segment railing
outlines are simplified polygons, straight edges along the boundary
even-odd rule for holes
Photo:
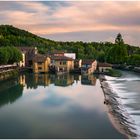
[[[17,65],[15,64],[11,64],[13,65],[0,65],[0,69],[4,68],[17,67]]]
[[[0,73],[7,72],[12,70],[18,67],[17,66],[16,64],[11,64],[13,65],[0,65]]]

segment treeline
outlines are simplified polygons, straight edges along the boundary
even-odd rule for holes
[[[18,62],[22,60],[22,54],[21,53],[17,48],[13,47],[1,47],[0,50],[0,63],[1,65],[6,64],[12,64],[16,62]]]
[[[42,47],[44,48],[45,46],[49,46],[51,42],[55,42],[54,41],[50,41],[52,40],[42,38],[27,31],[16,28],[11,25],[0,25],[0,47],[3,46],[30,46],[28,47],[33,46]]]
[[[114,47],[113,45],[112,47],[108,49],[106,61],[111,63],[114,64],[124,64],[129,65],[140,66],[140,48],[136,48],[135,50],[135,47],[131,48],[132,49],[128,48],[131,47],[126,45],[126,43],[125,45],[123,39],[120,33],[119,33],[116,38],[115,41]]]
[[[84,42],[80,41],[76,42],[60,42],[42,38],[23,30],[21,30],[12,26],[6,25],[1,25],[0,28],[0,47],[3,46],[14,46],[18,47],[18,46],[22,47],[24,46],[29,47],[33,46],[37,47],[40,53],[45,53],[50,52],[54,50],[63,50],[68,52],[72,52],[76,53],[77,58],[86,59],[96,59],[101,62],[108,62],[118,64],[124,64],[138,65],[140,64],[139,59],[140,52],[140,48],[136,46],[132,46],[124,43],[123,39],[121,35],[122,34],[118,34],[115,40],[115,43],[107,42]]]

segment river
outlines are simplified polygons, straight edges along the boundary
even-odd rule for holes
[[[107,106],[104,103],[104,97],[99,80],[93,75],[88,76],[74,75],[62,75],[60,76],[44,74],[24,74],[15,79],[11,79],[6,81],[0,82],[0,138],[65,138],[100,138],[100,139],[104,138],[108,139],[109,138],[119,139],[126,138],[126,136],[118,131],[114,125],[111,121],[112,116],[109,115]],[[129,109],[136,120],[138,119],[138,115],[139,105],[136,103],[140,100],[136,97],[138,97],[139,88],[138,81],[133,81],[132,83],[128,81],[122,80],[119,86],[120,87],[126,85],[130,89],[125,89],[128,93],[128,97],[132,98],[123,100]],[[116,81],[110,81],[112,83]],[[129,104],[130,101],[133,104]],[[134,87],[135,91],[132,90]],[[132,97],[131,93],[134,95]]]

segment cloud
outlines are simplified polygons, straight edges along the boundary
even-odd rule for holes
[[[114,42],[117,34],[119,31],[117,32],[113,30],[108,31],[108,30],[104,31],[89,31],[91,32],[87,31],[78,32],[64,33],[60,33],[50,34],[42,35],[42,37],[48,38],[53,40],[62,41],[81,41],[81,40],[85,42],[90,42],[92,41],[99,42],[103,41],[101,42],[107,41]],[[139,42],[140,31],[139,33],[139,31],[135,32],[128,31],[128,32],[121,31],[123,38],[125,42],[126,43],[138,46]]]
[[[36,34],[43,36],[57,36],[58,33],[62,37],[64,34],[69,36],[75,33],[75,35],[80,33],[89,32],[89,34],[93,33],[104,34],[104,37],[100,39],[106,38],[107,39],[111,37],[107,35],[111,32],[116,33],[120,32],[124,34],[129,38],[131,43],[138,43],[138,39],[137,41],[132,34],[136,32],[137,36],[140,29],[140,15],[137,13],[140,13],[140,1],[131,1],[127,2],[121,1],[116,2],[114,1],[104,1],[100,2],[92,1],[84,2],[86,1],[74,2],[76,1],[62,2],[46,2],[44,1],[40,2],[36,1],[32,2],[22,1],[23,2],[16,1],[6,2],[0,1],[0,18],[1,24],[12,24],[16,26],[21,28],[26,29]],[[60,41],[65,39],[59,37]],[[82,37],[84,40],[89,37],[85,37],[85,39]],[[128,32],[130,33],[128,36]]]

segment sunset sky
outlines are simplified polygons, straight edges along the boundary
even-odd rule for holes
[[[84,2],[86,1],[74,2],[76,1],[67,2],[61,1],[55,2],[51,1],[47,2],[43,1],[40,2],[36,1],[24,1],[20,2],[18,1],[14,1],[6,2],[0,1],[0,24],[10,24],[23,29],[27,30],[40,36],[55,40],[70,41],[110,41],[114,42],[114,39],[119,32],[121,33],[126,43],[140,46],[140,1],[131,1],[127,2],[117,1],[118,2],[112,1],[102,1],[98,2],[92,1]]]

